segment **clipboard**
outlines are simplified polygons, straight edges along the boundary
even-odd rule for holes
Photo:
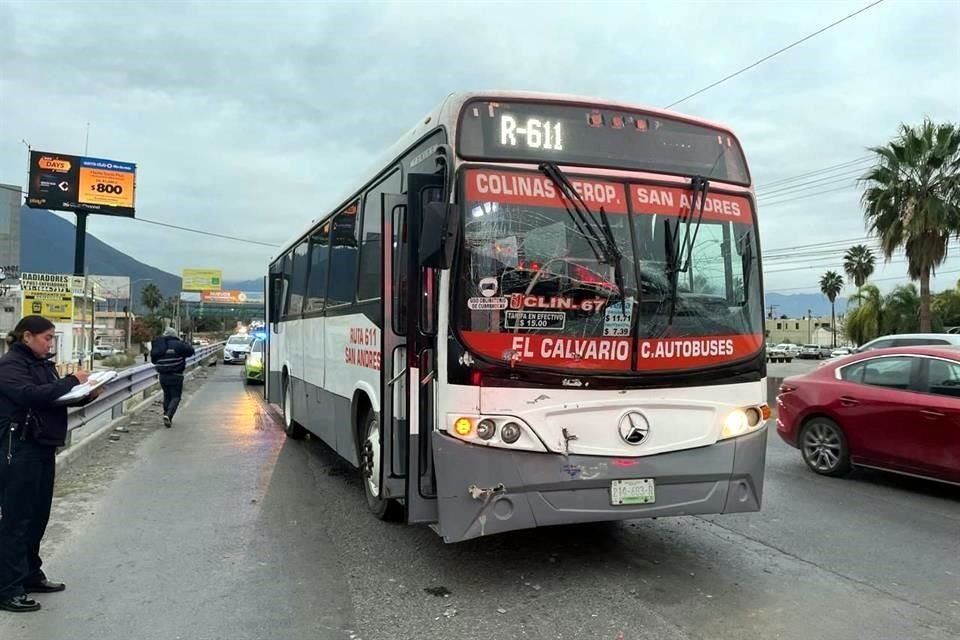
[[[71,403],[87,397],[91,392],[116,378],[118,374],[114,371],[99,371],[91,374],[87,382],[76,386],[67,393],[57,399],[57,404]]]

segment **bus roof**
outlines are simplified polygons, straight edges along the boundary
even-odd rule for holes
[[[270,262],[283,255],[304,237],[304,233],[330,214],[346,204],[372,177],[398,158],[402,153],[439,126],[445,127],[449,135],[449,143],[455,147],[456,120],[464,104],[474,99],[491,99],[553,102],[586,105],[617,109],[640,111],[719,130],[738,140],[735,134],[726,125],[708,120],[658,108],[611,100],[566,94],[504,90],[453,92],[446,96],[443,101],[424,116],[381,155],[371,167],[367,167],[358,180],[350,182],[352,186],[318,216],[284,243],[276,255],[271,258]]]

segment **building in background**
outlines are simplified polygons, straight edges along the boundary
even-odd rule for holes
[[[23,200],[21,187],[17,185],[0,184],[0,271],[0,320],[0,353],[7,351],[5,339],[8,332],[12,330],[20,318],[21,305],[18,282],[20,267],[20,238],[21,204]]]
[[[844,343],[843,322],[843,316],[838,314],[836,328],[832,324],[830,316],[805,316],[798,318],[783,317],[766,319],[767,343],[772,344],[788,343],[795,344],[815,344],[823,346],[832,346],[834,332],[836,332],[836,344],[841,347]]]

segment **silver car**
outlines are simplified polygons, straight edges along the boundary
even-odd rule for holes
[[[899,347],[940,345],[947,346],[960,346],[960,335],[941,333],[918,333],[914,334],[899,334],[883,336],[870,341],[862,345],[856,350],[858,353],[870,350]]]

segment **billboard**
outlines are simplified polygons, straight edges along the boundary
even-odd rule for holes
[[[222,287],[222,270],[216,269],[189,268],[182,271],[182,290],[187,291],[219,291]]]
[[[248,304],[248,298],[246,292],[229,290],[230,291],[203,291],[201,294],[201,301],[206,304]]]
[[[73,322],[73,277],[66,274],[57,274],[35,273],[20,273],[20,281],[22,292],[22,315],[40,315],[54,322]]]
[[[265,301],[265,297],[263,292],[247,292],[232,290],[226,291],[206,291],[202,292],[182,291],[180,295],[180,301],[185,302],[192,303],[236,305],[263,305]]]
[[[55,293],[23,290],[22,295],[22,315],[40,315],[53,322],[72,322],[74,310],[72,293]]]
[[[60,293],[67,294],[73,292],[73,284],[74,276],[67,274],[56,274],[25,272],[20,273],[20,285],[22,290],[51,293]]]
[[[117,300],[130,300],[130,278],[126,276],[89,275],[89,279],[94,284],[97,295],[106,299]]]
[[[136,164],[126,162],[37,151],[31,151],[27,207],[63,211],[92,213],[128,217],[134,217],[134,204]]]

